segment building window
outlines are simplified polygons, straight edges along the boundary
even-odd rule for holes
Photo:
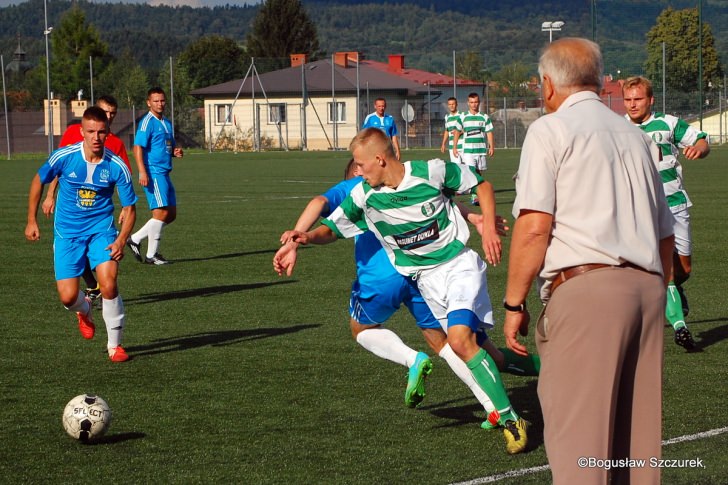
[[[216,118],[215,119],[215,123],[221,125],[227,123],[231,123],[233,122],[231,114],[230,115],[232,106],[231,104],[216,104],[215,107]],[[227,117],[230,116],[230,119]]]
[[[286,104],[282,103],[269,104],[268,117],[268,124],[273,124],[286,123]]]
[[[328,123],[346,123],[346,106],[345,102],[330,102],[327,103],[328,111]]]

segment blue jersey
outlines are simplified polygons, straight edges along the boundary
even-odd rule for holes
[[[166,174],[172,170],[172,160],[175,143],[172,126],[169,120],[165,116],[160,120],[154,116],[150,111],[142,119],[138,127],[133,144],[142,147],[144,165],[148,173]]]
[[[366,117],[362,128],[367,128],[372,127],[381,129],[390,138],[398,135],[397,127],[393,117],[390,115],[385,113],[382,119],[375,113],[370,114]]]
[[[54,151],[38,172],[41,183],[46,184],[58,176],[58,191],[54,221],[55,232],[60,237],[67,238],[91,235],[104,232],[114,227],[114,206],[112,198],[116,187],[122,207],[133,205],[137,200],[133,187],[131,173],[122,159],[105,148],[103,158],[98,164],[85,161],[83,150],[83,141]]]
[[[367,231],[355,238],[355,258],[357,270],[357,278],[360,284],[360,297],[365,299],[373,296],[366,290],[377,288],[380,281],[392,278],[402,277],[393,267],[383,247],[372,231]],[[353,188],[363,181],[363,177],[356,177],[341,182],[327,190],[323,195],[328,201],[328,212],[320,214],[325,218],[338,207],[349,194]]]

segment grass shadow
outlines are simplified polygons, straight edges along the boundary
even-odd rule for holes
[[[138,432],[128,432],[126,433],[117,433],[103,436],[98,439],[88,443],[83,444],[90,446],[107,445],[119,443],[131,440],[146,438],[146,434]]]
[[[250,256],[265,254],[275,254],[279,248],[275,248],[271,249],[268,249],[252,251],[223,254],[205,257],[193,258],[184,258],[171,260],[172,263],[183,263],[203,261],[208,261],[224,259],[229,259]],[[310,249],[309,247],[301,246],[298,251]]]
[[[723,325],[711,329],[695,333],[699,340],[696,342],[696,346],[700,349],[704,349],[728,338],[728,325]],[[719,321],[724,321],[727,319],[720,319]],[[691,325],[698,322],[690,322]]]
[[[162,339],[158,339],[146,345],[139,345],[126,347],[127,352],[131,354],[133,358],[186,350],[207,346],[217,347],[230,345],[267,338],[276,337],[294,333],[304,330],[320,327],[320,324],[306,324],[287,327],[272,327],[238,330],[230,330],[203,332],[191,335],[182,336]]]
[[[171,292],[143,294],[137,297],[124,299],[124,303],[146,304],[174,300],[198,297],[207,297],[243,291],[253,290],[270,286],[295,283],[298,280],[282,280],[273,282],[248,284],[226,285],[175,291]]]
[[[508,388],[509,399],[520,416],[531,423],[528,429],[528,442],[527,451],[533,450],[543,445],[543,418],[537,394],[537,379],[532,379],[521,386]],[[417,408],[429,412],[436,417],[450,421],[438,427],[453,427],[467,425],[480,425],[485,419],[484,410],[478,402],[473,403],[474,398],[468,397],[421,406]],[[469,402],[467,404],[452,406],[465,401]]]

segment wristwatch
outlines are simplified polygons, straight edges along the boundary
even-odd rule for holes
[[[524,300],[521,304],[514,306],[510,305],[507,303],[505,298],[504,297],[503,303],[503,307],[507,310],[513,312],[522,312],[526,311],[527,307],[526,308],[526,303]]]

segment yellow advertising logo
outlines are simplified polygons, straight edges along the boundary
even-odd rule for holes
[[[81,207],[93,207],[94,203],[97,193],[95,190],[87,189],[79,189],[77,195],[78,193],[78,202]]]

